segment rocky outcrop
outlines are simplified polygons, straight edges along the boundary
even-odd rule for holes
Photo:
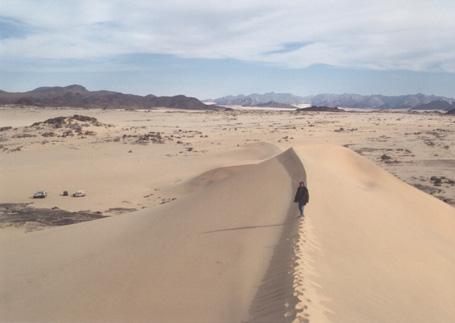
[[[78,124],[83,123],[87,125],[97,126],[98,127],[103,125],[103,124],[93,117],[84,116],[80,115],[75,115],[71,117],[58,117],[49,119],[43,122],[37,122],[33,124],[32,123],[32,127],[36,127],[45,125],[55,129],[58,128],[62,128],[71,124]]]

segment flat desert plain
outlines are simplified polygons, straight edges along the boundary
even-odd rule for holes
[[[438,113],[380,112],[299,112],[288,110],[191,111],[158,109],[149,111],[13,107],[0,108],[0,321],[115,322],[454,322],[455,316],[455,117]],[[301,219],[293,199],[299,181],[305,181],[310,193],[310,200]],[[34,199],[33,193],[40,190],[48,192],[46,198]],[[85,197],[72,197],[77,190],[85,190]]]

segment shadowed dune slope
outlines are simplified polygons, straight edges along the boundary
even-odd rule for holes
[[[169,192],[179,195],[185,195],[192,192],[202,188],[213,183],[220,181],[241,171],[251,166],[252,165],[239,165],[237,166],[232,166],[222,167],[207,171],[199,175],[176,187],[169,189]]]
[[[292,200],[293,190],[304,173],[301,163],[292,149],[276,157],[221,180],[173,202],[153,209],[80,224],[24,234],[12,234],[0,236],[1,249],[0,282],[0,321],[45,321],[172,322],[207,322],[248,320],[250,308],[264,277],[284,228],[295,223]]]
[[[324,320],[336,322],[455,322],[455,210],[448,205],[404,183],[346,148],[335,146],[310,146],[296,149],[305,167],[311,197],[303,229],[305,233],[304,261],[301,267],[306,285],[314,288],[313,296],[304,291],[305,299],[313,300],[308,305],[310,314],[316,302],[325,307]]]

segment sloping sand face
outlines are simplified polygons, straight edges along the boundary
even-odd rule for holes
[[[191,322],[238,321],[249,319],[250,307],[269,265],[284,228],[295,224],[295,211],[291,202],[294,188],[305,173],[294,151],[290,150],[277,157],[254,166],[161,207],[132,214],[16,236],[12,235],[1,238],[1,317],[3,321],[104,321],[113,322],[136,321],[159,322],[168,321]],[[289,266],[292,255],[283,255]],[[278,311],[285,312],[283,300]]]
[[[455,227],[455,212],[452,207],[406,184],[347,149],[335,146],[309,146],[297,150],[307,172],[311,199],[306,211],[307,216],[300,229],[301,239],[297,248],[299,255],[297,272],[302,279],[296,279],[301,301],[299,308],[308,307],[299,316],[303,318],[320,318],[313,321],[354,322],[455,322]],[[306,311],[310,316],[303,316]]]
[[[260,164],[227,174],[214,171],[196,179],[188,188],[202,187],[171,203],[133,213],[95,221],[29,233],[0,235],[0,321],[159,322],[223,322],[230,321],[287,322],[451,322],[455,321],[455,211],[450,206],[404,183],[347,149],[338,146],[318,145],[291,149]],[[311,194],[304,221],[296,219],[298,207],[291,201],[300,180],[306,180]]]

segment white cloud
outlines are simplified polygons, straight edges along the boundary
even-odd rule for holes
[[[41,1],[3,0],[0,15],[20,21],[28,26],[28,33],[23,37],[3,39],[0,45],[0,59],[33,58],[80,59],[130,53],[149,53],[168,54],[198,58],[227,58],[276,64],[288,68],[301,68],[316,64],[325,64],[346,67],[380,69],[437,70],[455,72],[455,38],[451,35],[455,27],[455,3],[450,0],[388,0],[379,2],[355,0],[340,1],[336,0],[288,0],[284,1],[244,0],[229,1],[207,0],[186,1],[182,0],[154,1]],[[309,44],[291,51],[281,50],[289,44]]]

